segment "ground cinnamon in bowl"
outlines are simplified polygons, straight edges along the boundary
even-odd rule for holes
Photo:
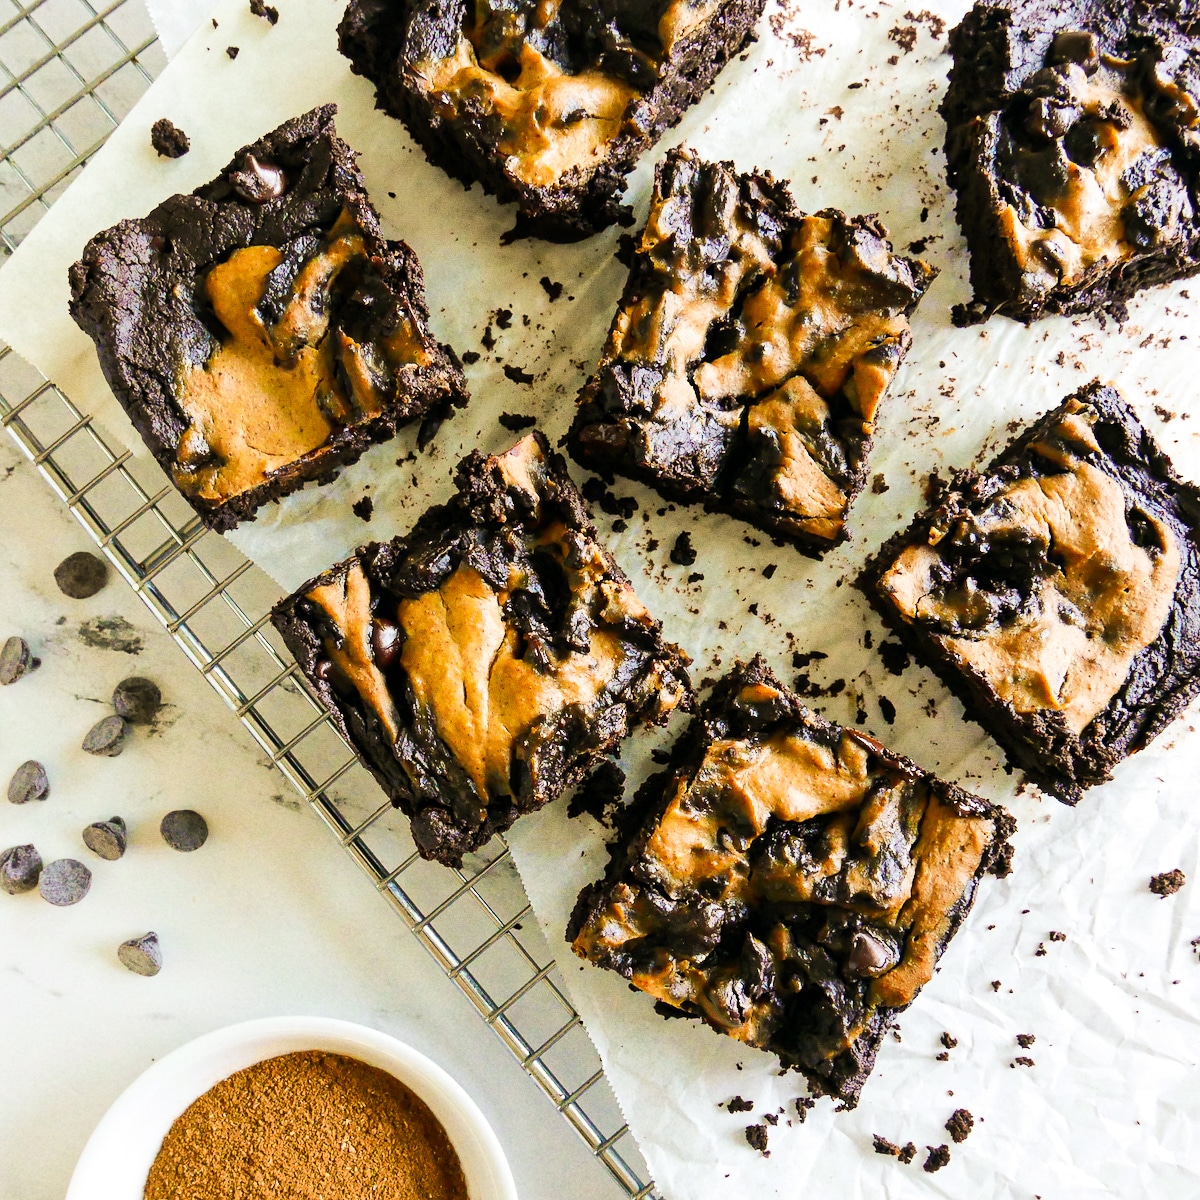
[[[198,1098],[172,1125],[150,1170],[144,1192],[145,1200],[280,1200],[469,1200],[460,1161],[440,1122],[422,1100],[390,1074],[351,1057],[308,1050],[268,1059],[231,1075]]]

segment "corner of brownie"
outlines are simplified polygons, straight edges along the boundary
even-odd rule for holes
[[[813,1089],[854,1107],[888,1026],[931,978],[941,956],[969,910],[981,875],[1008,873],[1015,824],[1008,813],[894,755],[869,736],[814,715],[758,658],[735,667],[715,688],[674,748],[670,765],[639,788],[627,834],[613,846],[606,876],[580,893],[567,933],[577,955],[616,973],[660,1002],[750,1046],[775,1053],[784,1067],[803,1072]]]
[[[657,0],[642,4],[587,3],[583,0],[506,0],[350,0],[339,30],[339,46],[354,70],[376,85],[377,106],[402,121],[431,162],[468,186],[477,181],[504,202],[518,202],[518,230],[552,240],[573,240],[590,235],[624,218],[619,196],[638,157],[702,97],[725,64],[749,42],[766,0]]]
[[[410,818],[414,840],[422,856],[454,866],[525,813],[541,808],[582,779],[638,725],[664,723],[675,709],[692,705],[686,655],[669,642],[599,538],[560,457],[551,453],[541,433],[531,433],[501,456],[472,453],[459,465],[455,497],[425,513],[408,536],[365,547],[279,604],[271,616],[310,686],[388,795]]]
[[[797,211],[786,185],[762,173],[739,174],[729,162],[709,163],[684,148],[670,151],[657,170],[651,208],[598,369],[585,385],[567,441],[572,456],[589,469],[637,477],[672,499],[732,513],[816,556],[846,539],[846,511],[863,486],[877,411],[912,341],[908,320],[936,273],[928,264],[896,255],[881,224],[872,216],[849,217],[831,208],[808,216]]]
[[[336,134],[331,103],[289,121],[238,153],[215,180],[190,194],[171,197],[142,219],[127,220],[93,237],[70,273],[72,318],[94,341],[105,379],[157,461],[208,526],[223,531],[252,518],[260,506],[315,480],[325,482],[374,443],[392,438],[400,426],[421,419],[434,425],[468,397],[462,370],[453,352],[430,335],[421,266],[407,244],[384,239],[351,150]]]
[[[1200,36],[1194,18],[1169,0],[1123,5],[1104,0],[980,0],[949,36],[954,65],[941,110],[947,126],[945,149],[949,181],[957,193],[957,216],[968,244],[974,302],[954,311],[957,324],[969,324],[999,312],[1026,323],[1048,314],[1106,313],[1123,320],[1127,301],[1142,289],[1200,271],[1200,219],[1195,208],[1200,166]]]
[[[928,666],[964,703],[965,713],[996,739],[1012,764],[1061,800],[1074,804],[1086,788],[1109,779],[1117,763],[1146,745],[1200,690],[1200,489],[1181,480],[1125,401],[1110,387],[1094,381],[1028,428],[982,470],[961,472],[947,484],[937,502],[877,552],[857,582],[871,604],[914,656]]]

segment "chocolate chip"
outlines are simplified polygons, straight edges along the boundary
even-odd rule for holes
[[[847,969],[850,974],[862,977],[876,977],[883,974],[896,964],[897,956],[892,948],[870,933],[860,930],[854,936],[847,962]]]
[[[156,975],[162,968],[162,956],[158,936],[153,930],[139,937],[128,940],[118,947],[117,956],[122,965],[132,972],[147,977]]]
[[[1099,63],[1097,40],[1093,33],[1082,31],[1063,31],[1056,34],[1051,45],[1050,59],[1052,63],[1076,62],[1089,72],[1096,70]]]
[[[925,1172],[933,1173],[939,1170],[950,1162],[951,1155],[947,1145],[943,1144],[936,1147],[926,1147],[929,1151],[927,1158],[922,1167]]]
[[[377,666],[382,670],[387,671],[393,666],[398,655],[401,642],[400,629],[396,623],[381,617],[375,617],[372,622],[371,639],[372,654]]]
[[[11,895],[27,892],[37,887],[43,864],[41,857],[33,845],[26,844],[9,848],[0,853],[0,889]]]
[[[127,831],[125,823],[122,818],[115,816],[106,821],[93,823],[85,828],[82,833],[82,838],[87,848],[106,861],[117,861],[124,855],[127,845]]]
[[[49,782],[44,766],[35,760],[28,760],[20,765],[9,782],[7,793],[9,801],[14,804],[22,804],[37,800],[44,800],[49,794]]]
[[[101,719],[89,731],[82,744],[82,748],[85,752],[99,756],[115,757],[122,752],[131,731],[129,724],[120,716],[113,715]]]
[[[88,551],[79,551],[68,556],[54,569],[54,579],[61,592],[70,598],[79,599],[89,598],[99,592],[108,582],[108,565],[101,559]]]
[[[173,159],[181,157],[190,150],[190,141],[186,133],[174,125],[169,119],[162,118],[154,122],[151,128],[151,145],[159,156]]]
[[[282,196],[287,188],[287,176],[281,167],[268,161],[260,161],[254,154],[246,153],[243,157],[240,169],[230,176],[230,182],[241,197],[254,204],[262,204]]]
[[[10,636],[0,648],[0,685],[10,685],[34,668],[36,661],[32,656],[28,642],[17,636]]]
[[[44,867],[40,877],[39,892],[46,901],[56,906],[70,906],[82,900],[89,890],[91,882],[91,872],[85,865],[74,859],[59,859],[51,862]]]
[[[118,716],[133,724],[151,724],[162,704],[161,690],[154,682],[143,677],[129,677],[118,684],[113,693],[112,702]]]
[[[208,827],[204,818],[193,810],[176,810],[167,814],[161,822],[160,831],[163,838],[171,848],[181,852],[195,851],[204,845],[208,837]]]

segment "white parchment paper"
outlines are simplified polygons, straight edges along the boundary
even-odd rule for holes
[[[601,512],[597,523],[650,606],[694,659],[697,681],[758,650],[789,680],[794,650],[825,652],[806,672],[831,694],[813,704],[1014,811],[1021,823],[1013,876],[983,885],[974,913],[879,1061],[856,1112],[836,1114],[823,1102],[800,1127],[790,1102],[804,1089],[769,1060],[687,1021],[665,1022],[620,980],[574,961],[561,938],[577,890],[602,870],[606,830],[557,806],[517,824],[509,838],[532,901],[650,1167],[670,1200],[765,1197],[1193,1197],[1200,1194],[1199,966],[1189,942],[1200,935],[1196,885],[1165,901],[1147,891],[1150,874],[1176,867],[1197,876],[1196,795],[1200,748],[1190,713],[1074,811],[1021,788],[957,704],[918,666],[890,676],[873,648],[884,634],[849,584],[865,555],[918,507],[923,477],[988,457],[1022,423],[1097,374],[1119,385],[1187,477],[1200,480],[1200,283],[1158,290],[1136,302],[1124,328],[1053,319],[1028,330],[1000,319],[966,332],[949,326],[948,306],[968,297],[965,256],[944,179],[937,105],[949,64],[940,22],[954,23],[966,5],[944,2],[933,13],[849,0],[811,0],[800,14],[771,5],[758,40],[632,178],[629,197],[644,217],[653,161],[674,141],[791,179],[800,205],[880,212],[900,247],[919,241],[942,272],[913,322],[914,347],[883,410],[872,465],[889,490],[861,497],[852,514],[853,540],[817,565],[728,518],[674,509],[644,487],[618,482],[639,510],[620,530]],[[249,15],[245,0],[227,0],[212,13],[104,148],[0,272],[0,335],[141,454],[145,453],[102,381],[91,344],[66,315],[66,271],[90,234],[209,179],[239,146],[312,105],[333,99],[389,234],[407,239],[422,257],[436,334],[481,358],[467,368],[473,402],[446,423],[430,451],[416,456],[411,433],[372,451],[333,485],[291,496],[230,537],[289,590],[366,539],[405,530],[425,506],[450,494],[453,465],[469,448],[502,449],[514,439],[496,420],[502,412],[534,415],[553,439],[567,428],[575,393],[598,354],[625,272],[614,258],[618,230],[571,247],[499,242],[514,214],[429,166],[398,124],[372,108],[372,92],[335,51],[341,0],[281,0],[278,27]],[[920,1171],[927,1147],[949,1141],[942,1124],[958,1106],[976,1114],[976,1130],[938,1175]],[[192,136],[192,152],[172,163],[149,149],[149,125],[168,115]],[[871,1153],[871,1133],[921,1148],[911,1167]],[[636,785],[661,734],[635,736],[624,764]],[[775,1114],[768,1159],[745,1146],[745,1124]],[[669,548],[686,528],[699,554],[690,568],[669,563]],[[755,1102],[754,1112],[734,1117],[716,1106],[737,1094]],[[376,504],[368,525],[349,510],[365,494]],[[959,1041],[939,1063],[943,1030]],[[552,302],[541,280],[564,285]]]

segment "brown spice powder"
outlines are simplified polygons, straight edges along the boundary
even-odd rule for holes
[[[439,1121],[420,1098],[389,1074],[353,1058],[313,1051],[289,1054],[266,1060],[232,1075],[198,1098],[172,1125],[148,1174],[144,1200],[375,1200],[469,1200],[459,1159]]]

